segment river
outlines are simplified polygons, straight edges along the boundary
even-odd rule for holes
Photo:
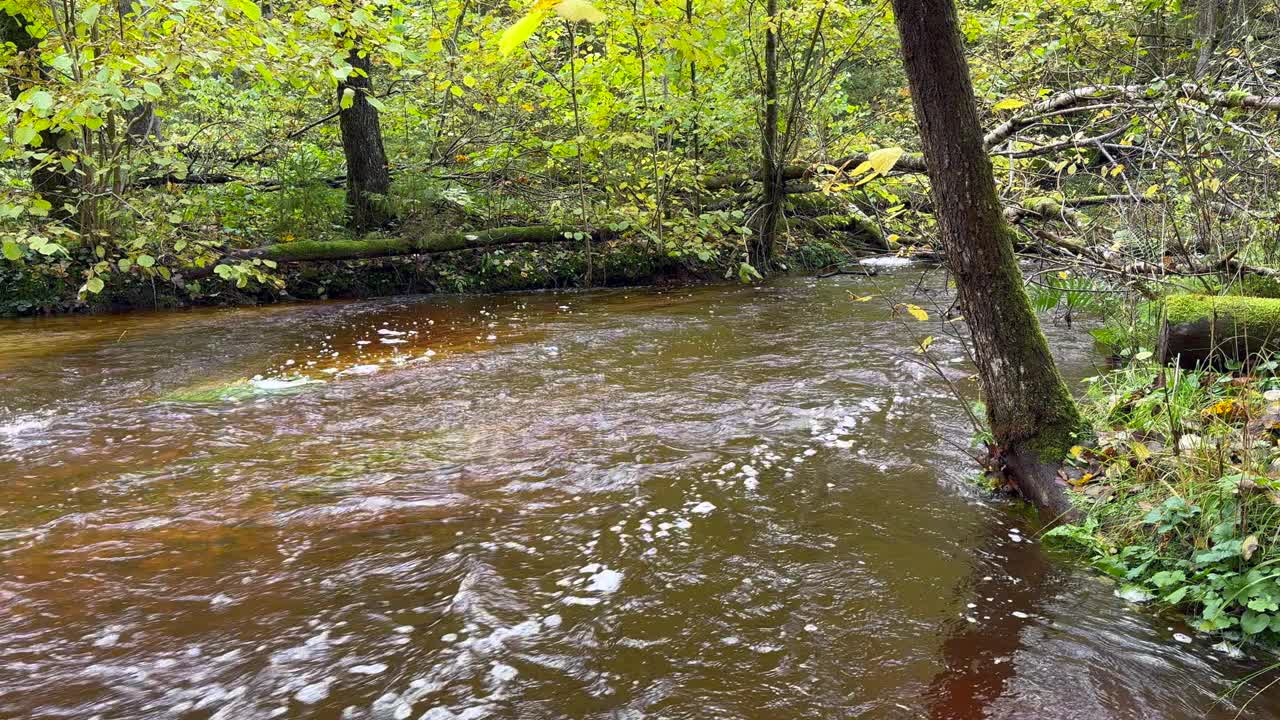
[[[964,408],[913,352],[912,330],[939,336],[933,351],[956,386],[971,390],[970,367],[938,326],[891,318],[885,296],[946,308],[939,277],[908,268],[874,278],[783,279],[766,285],[400,298],[354,302],[4,321],[0,333],[0,718],[146,718],[607,719],[954,718],[1116,719],[1269,718],[1280,715],[1280,690],[1256,683],[1227,698],[1234,683],[1267,659],[1228,659],[1174,618],[1152,615],[1115,596],[1115,586],[1043,548],[1023,509],[972,486]],[[1045,330],[1073,386],[1100,362],[1086,333],[1051,324]]]

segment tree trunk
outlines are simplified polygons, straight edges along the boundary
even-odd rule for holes
[[[1084,426],[1075,403],[1059,374],[1024,289],[1009,230],[1003,218],[973,98],[973,91],[953,0],[893,0],[902,45],[904,62],[930,177],[940,236],[974,346],[980,383],[994,440],[1013,482],[1025,496],[1052,517],[1075,514],[1056,472]]]
[[[367,95],[372,92],[370,57],[355,46],[349,53],[348,62],[354,69],[349,76],[338,84],[338,97],[341,108],[347,91],[351,91],[349,107],[343,107],[339,114],[340,129],[347,170],[347,202],[350,227],[355,230],[369,230],[383,225],[389,217],[384,202],[390,187],[390,178],[377,109],[368,102]]]
[[[35,194],[50,204],[49,217],[78,228],[76,208],[79,195],[79,183],[74,169],[67,171],[61,161],[66,152],[74,150],[74,134],[54,128],[41,130],[42,148],[50,154],[44,161],[32,160],[30,164],[32,188]],[[8,80],[8,92],[15,99],[31,85],[31,78],[42,79],[45,69],[36,65],[35,50],[39,44],[39,39],[30,33],[27,18],[0,11],[0,43],[13,43],[18,54],[28,57],[12,64]]]
[[[778,0],[767,0],[767,15],[765,57],[764,117],[762,136],[762,204],[756,221],[756,233],[749,260],[760,273],[768,271],[772,260],[778,225],[784,209],[784,185],[783,170],[778,153],[778,71],[776,18],[778,14]]]
[[[1197,81],[1201,80],[1208,70],[1218,41],[1220,20],[1219,15],[1219,3],[1223,0],[1198,0],[1196,11],[1196,43],[1198,47],[1197,61],[1194,70],[1194,77]]]
[[[1235,362],[1248,366],[1280,349],[1280,299],[1233,296],[1171,295],[1164,302],[1158,357],[1162,364],[1176,363],[1185,370],[1201,366],[1226,367]]]

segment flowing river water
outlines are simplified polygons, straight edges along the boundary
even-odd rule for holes
[[[908,268],[880,278],[785,279],[766,285],[397,299],[275,307],[11,321],[0,324],[0,718],[373,718],[774,719],[789,718],[1271,718],[1280,714],[1280,689],[1256,682],[1225,698],[1234,682],[1268,661],[1228,658],[1175,619],[1145,613],[1116,596],[1114,586],[1042,548],[1020,508],[972,487],[964,409],[941,379],[917,363],[907,326],[892,318],[881,297],[947,304],[939,279]],[[1069,379],[1093,374],[1098,360],[1084,332],[1051,326],[1046,330]],[[933,349],[958,387],[972,389],[959,347],[934,326],[916,326],[941,337]],[[878,299],[851,303],[849,291]]]

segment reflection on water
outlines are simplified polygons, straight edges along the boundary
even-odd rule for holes
[[[0,330],[0,718],[621,718],[1232,718],[1241,708],[1218,696],[1259,661],[1230,661],[1199,639],[1189,647],[1172,642],[1172,621],[1133,612],[1101,579],[1049,559],[1016,509],[969,487],[971,464],[953,443],[969,436],[962,409],[936,377],[913,362],[912,341],[881,305],[850,303],[846,293],[907,293],[920,277],[908,268],[887,279],[782,280],[769,286],[433,298],[10,322]],[[1091,345],[1078,332],[1049,328],[1068,373],[1091,374]],[[1240,717],[1267,718],[1280,711],[1280,693],[1264,692]],[[967,388],[961,349],[944,339],[933,347]]]

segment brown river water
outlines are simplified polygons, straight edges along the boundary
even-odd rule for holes
[[[923,277],[925,307],[946,302],[938,276],[905,269],[877,278],[785,279],[767,285],[394,299],[260,308],[7,321],[0,324],[0,718],[197,718],[546,719],[1030,718],[1270,718],[1280,716],[1280,689],[1256,680],[1228,697],[1236,681],[1273,660],[1229,658],[1174,618],[1151,615],[1117,597],[1113,585],[1041,547],[1023,509],[971,486],[964,408],[911,351],[913,340],[882,302],[850,303],[848,291],[907,299]],[[1051,326],[1046,330],[1068,377],[1078,381],[1100,361],[1082,330]],[[973,389],[957,344],[943,337],[933,348],[960,388]]]

